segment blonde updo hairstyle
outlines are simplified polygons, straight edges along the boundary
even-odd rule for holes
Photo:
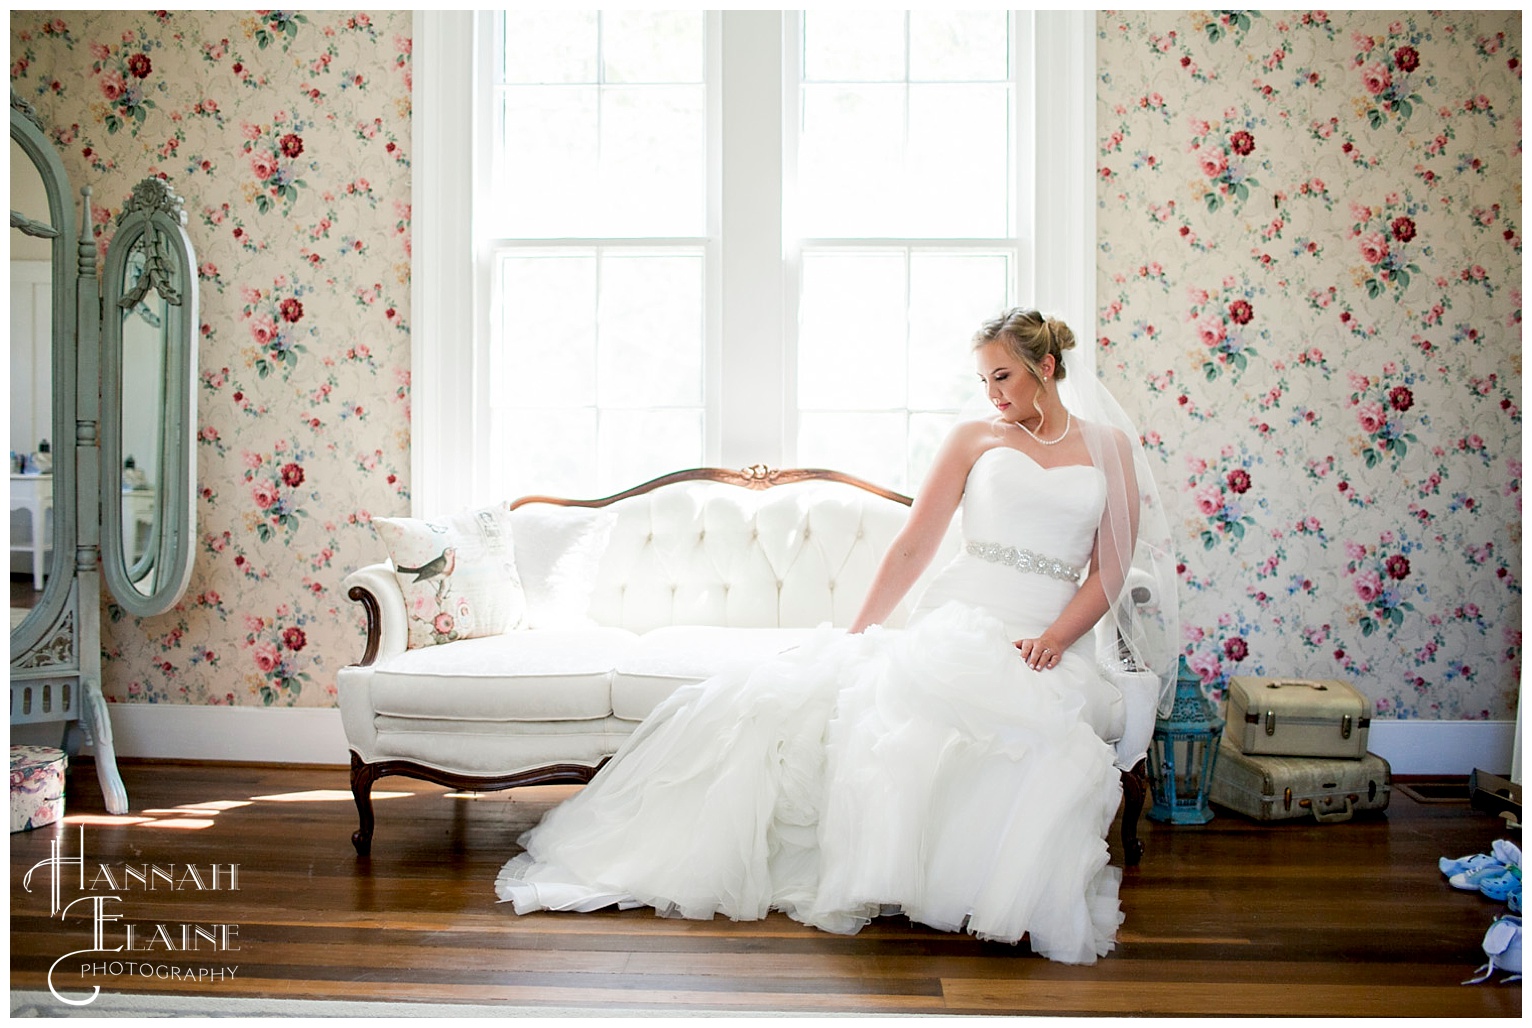
[[[1041,383],[1045,380],[1040,366],[1045,357],[1052,355],[1055,360],[1054,378],[1065,379],[1066,370],[1063,360],[1063,351],[1076,347],[1074,333],[1062,320],[1046,317],[1034,308],[1016,307],[985,323],[973,337],[973,350],[997,341],[1003,345],[1008,354],[1023,365]]]

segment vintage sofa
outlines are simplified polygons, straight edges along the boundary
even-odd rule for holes
[[[403,775],[469,791],[588,781],[659,701],[680,685],[705,679],[729,660],[776,655],[824,622],[845,626],[855,615],[881,556],[904,522],[911,499],[835,471],[769,470],[759,466],[741,471],[702,469],[673,473],[599,501],[528,497],[509,505],[515,559],[526,596],[525,625],[500,635],[407,649],[405,598],[390,562],[363,567],[345,578],[348,595],[366,610],[365,654],[338,672],[339,703],[351,754],[351,785],[361,822],[352,839],[359,856],[369,855],[375,821],[369,792],[379,777]],[[1126,863],[1136,864],[1143,849],[1136,832],[1147,784],[1144,761],[1153,729],[1158,682],[1151,674],[1117,669],[1112,677],[1122,695],[1121,722],[1109,732],[1125,782],[1122,839]],[[944,564],[959,542],[956,524],[928,574]],[[887,624],[897,627],[905,618],[908,597]],[[1115,640],[1097,639],[1107,659],[1115,655]],[[1153,599],[1141,585],[1132,590],[1137,603]]]

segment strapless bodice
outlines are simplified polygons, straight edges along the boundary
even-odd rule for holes
[[[1045,468],[1021,450],[999,445],[980,454],[968,472],[962,503],[962,531],[965,544],[951,563],[933,578],[911,612],[915,620],[953,599],[985,609],[999,617],[1016,639],[1036,634],[1049,625],[1077,590],[1077,581],[1023,570],[1018,565],[1036,566],[1037,559],[1061,563],[1085,572],[1105,502],[1105,478],[1092,464]],[[1084,637],[1077,645],[1087,647]]]
[[[1070,465],[1048,468],[1039,465],[1030,455],[1008,446],[996,446],[979,455],[968,473],[962,505],[963,534],[966,541],[992,543],[1031,551],[1083,568],[1088,561],[1105,500],[1105,479],[1094,465]]]

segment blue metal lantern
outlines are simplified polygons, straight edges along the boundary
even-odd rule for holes
[[[1152,801],[1148,816],[1153,820],[1175,824],[1205,824],[1214,817],[1208,798],[1224,724],[1204,691],[1200,678],[1182,656],[1177,678],[1174,705],[1168,717],[1157,718],[1150,747],[1148,764]]]

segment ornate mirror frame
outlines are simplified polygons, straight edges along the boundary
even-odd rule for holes
[[[78,650],[74,589],[78,519],[76,461],[77,395],[80,373],[76,343],[78,276],[83,255],[75,242],[74,200],[62,161],[30,104],[12,94],[11,139],[29,157],[39,173],[47,193],[51,225],[45,227],[12,210],[11,228],[51,241],[52,287],[51,319],[53,480],[53,554],[42,596],[22,622],[11,631],[11,661],[25,660],[35,666],[40,652],[45,662],[75,663],[65,655]],[[94,249],[89,256],[94,271]]]
[[[103,574],[117,604],[140,618],[165,612],[181,599],[190,580],[195,544],[195,442],[197,347],[199,327],[195,253],[185,229],[183,202],[164,180],[152,177],[141,180],[120,215],[107,254],[103,279],[101,375],[102,412],[101,545]],[[162,366],[157,376],[161,400],[157,438],[152,443],[155,472],[147,543],[142,554],[132,553],[124,538],[123,468],[129,455],[124,438],[124,414],[135,398],[124,395],[128,359],[124,326],[142,301],[154,295],[163,314],[159,328]],[[136,533],[138,527],[130,521],[126,529]]]

